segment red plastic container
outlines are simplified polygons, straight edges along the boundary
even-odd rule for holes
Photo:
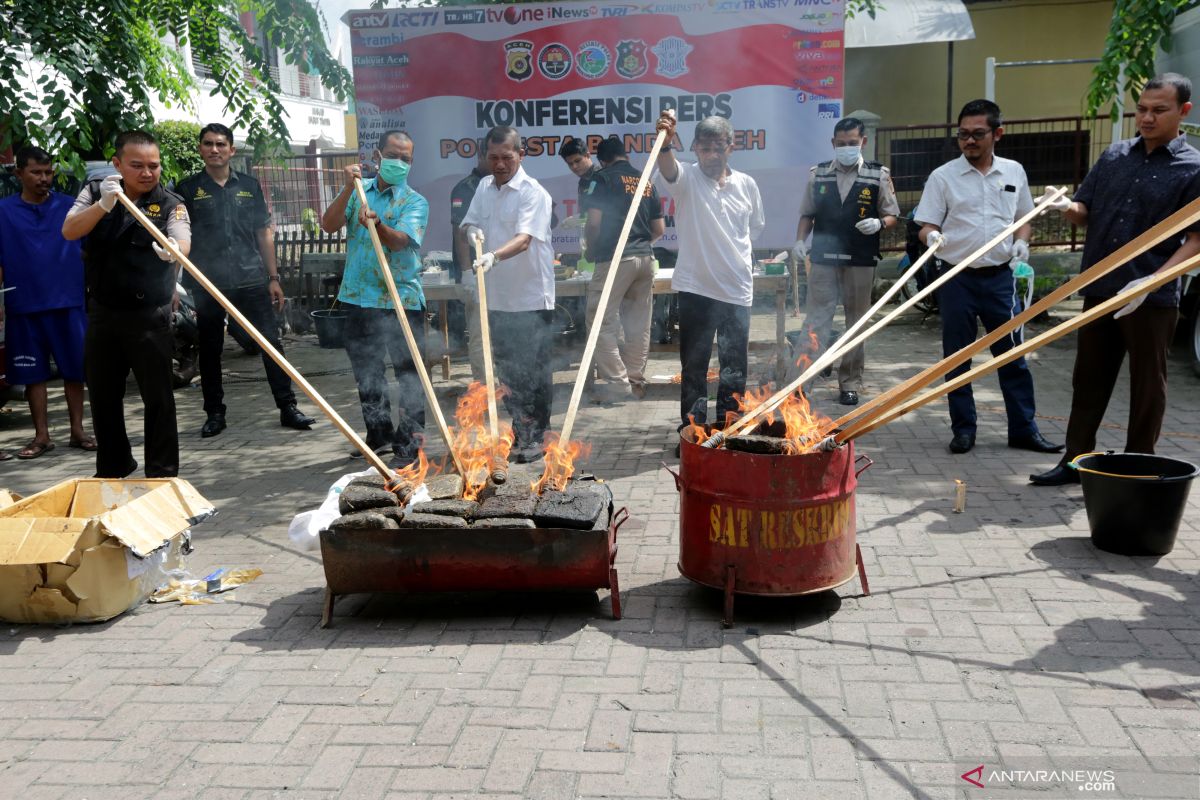
[[[719,448],[705,448],[695,444],[690,429],[682,432],[680,471],[674,475],[680,495],[680,571],[687,579],[725,591],[725,624],[731,626],[734,594],[790,596],[809,594],[834,588],[851,580],[857,570],[865,595],[869,590],[856,539],[855,489],[858,475],[873,463],[865,456],[854,457],[853,442],[832,451],[795,455],[760,455]]]

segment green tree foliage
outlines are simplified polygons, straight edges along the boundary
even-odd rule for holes
[[[226,100],[225,115],[258,153],[267,154],[285,148],[289,138],[277,80],[270,73],[267,53],[242,27],[238,15],[251,13],[267,44],[279,48],[286,62],[320,72],[322,82],[343,100],[352,90],[351,76],[328,51],[322,31],[325,22],[308,0],[0,0],[0,148],[32,142],[58,154],[64,167],[80,175],[84,159],[110,157],[116,132],[150,124],[150,102],[155,96],[168,106],[188,108],[195,93],[201,90],[182,59],[181,48],[189,43],[196,60],[210,69],[216,86],[211,93]]]
[[[1108,103],[1113,103],[1110,113],[1114,120],[1119,116],[1119,109],[1114,100],[1128,92],[1137,92],[1155,73],[1155,60],[1159,50],[1170,50],[1172,42],[1172,27],[1178,14],[1196,4],[1195,0],[1114,0],[1112,20],[1100,63],[1095,68],[1086,99],[1088,114],[1098,114]],[[1124,66],[1124,82],[1121,81],[1121,67]]]
[[[149,129],[159,141],[162,166],[162,175],[164,182],[175,181],[204,169],[204,163],[199,154],[198,148],[200,125],[194,122],[169,120],[156,123]]]

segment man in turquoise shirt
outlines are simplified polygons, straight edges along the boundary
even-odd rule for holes
[[[428,202],[406,184],[414,148],[411,138],[402,131],[384,132],[372,157],[379,165],[377,177],[363,181],[368,208],[362,209],[353,184],[362,174],[358,164],[345,168],[345,187],[322,215],[322,229],[332,234],[344,225],[348,228],[346,263],[338,299],[347,316],[343,336],[358,388],[368,445],[379,452],[393,451],[392,468],[403,467],[415,460],[424,440],[425,402],[414,360],[422,355],[410,352],[403,335],[367,227],[367,219],[374,219],[404,310],[419,348],[423,348],[423,315],[426,302],[421,285],[419,252],[428,220]],[[383,355],[385,348],[393,366],[399,388],[397,421],[393,423]]]

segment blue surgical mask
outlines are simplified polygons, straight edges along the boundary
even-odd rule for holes
[[[851,166],[857,163],[859,159],[861,150],[861,146],[843,146],[839,147],[834,147],[834,153],[836,161],[843,166]]]
[[[394,186],[399,186],[405,183],[410,169],[410,165],[401,159],[382,158],[380,161],[379,172],[379,176],[388,184]]]

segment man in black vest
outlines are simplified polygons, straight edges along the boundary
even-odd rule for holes
[[[847,329],[861,318],[870,306],[875,268],[880,248],[880,231],[896,225],[899,208],[888,168],[877,162],[865,161],[860,153],[867,140],[864,124],[858,118],[846,117],[836,124],[832,141],[835,159],[813,166],[808,187],[803,195],[794,254],[801,263],[810,256],[805,332],[805,355],[814,361],[829,348],[834,313],[840,297],[844,310]],[[858,404],[865,358],[864,346],[860,345],[842,356],[838,365],[839,402],[844,405]],[[813,235],[811,248],[805,243],[811,231]]]
[[[269,211],[259,182],[251,176],[231,169],[230,162],[235,153],[232,131],[223,124],[211,123],[200,130],[199,150],[206,169],[181,181],[175,189],[184,199],[195,235],[195,248],[189,257],[250,322],[282,354],[283,348],[273,310],[282,310],[285,300],[278,273]],[[214,437],[226,428],[221,358],[225,332],[226,310],[188,274],[183,281],[195,299],[199,334],[199,365],[206,418],[200,432],[201,437]],[[315,421],[298,410],[292,383],[282,368],[264,352],[262,358],[267,378],[283,427],[307,431]]]
[[[89,323],[85,340],[85,372],[98,448],[96,478],[125,478],[137,469],[125,427],[123,402],[128,372],[133,371],[145,408],[145,476],[151,479],[178,475],[178,437],[172,378],[173,341],[170,324],[176,297],[177,266],[170,251],[161,247],[116,198],[121,191],[187,256],[191,238],[188,212],[180,197],[160,186],[161,160],[156,138],[136,129],[117,135],[113,165],[119,174],[85,184],[63,225],[62,234],[68,241],[84,238],[84,261],[89,304]]]

